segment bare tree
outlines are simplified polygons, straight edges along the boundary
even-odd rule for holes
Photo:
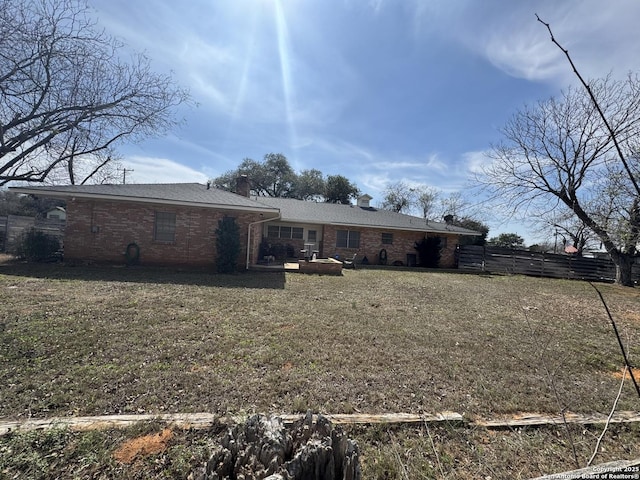
[[[173,117],[175,107],[188,100],[188,92],[176,86],[170,76],[156,74],[151,71],[149,60],[142,55],[127,55],[122,43],[100,30],[90,18],[88,6],[81,0],[0,0],[0,186],[12,181],[42,182],[55,170],[65,169],[69,183],[82,183],[92,178],[111,161],[113,155],[104,153],[126,138],[131,141],[162,134],[175,124]]]
[[[597,246],[600,242],[596,235],[579,219],[575,215],[571,210],[564,208],[561,205],[552,212],[546,212],[540,217],[534,218],[532,222],[537,226],[537,232],[540,237],[547,239],[551,245],[552,251],[557,252],[559,244],[564,248],[571,246],[576,249],[575,255],[582,256],[586,248],[592,248]]]
[[[425,220],[433,220],[435,219],[440,220],[437,216],[437,205],[441,195],[441,193],[436,187],[422,186],[416,188],[416,203],[421,212],[422,216]]]
[[[628,175],[616,152],[615,135],[618,146],[631,154],[634,142],[640,132],[640,84],[637,77],[629,76],[625,81],[615,81],[609,78],[593,81],[589,85],[591,94],[595,97],[608,121],[606,125],[590,97],[584,90],[571,88],[562,93],[560,98],[551,98],[523,108],[511,118],[503,129],[504,142],[492,148],[493,162],[485,168],[479,180],[496,194],[494,198],[529,217],[553,211],[559,205],[566,207],[587,227],[598,236],[617,267],[616,282],[632,286],[631,267],[640,235],[640,205],[634,179],[638,172],[638,163],[632,164],[635,174]]]
[[[415,203],[416,193],[414,189],[404,182],[399,181],[387,186],[384,191],[384,198],[382,204],[382,208],[386,210],[390,210],[397,213],[408,213],[412,208]]]
[[[458,218],[467,217],[472,217],[476,216],[476,212],[472,212],[476,207],[460,192],[452,192],[447,195],[439,197],[440,201],[440,216],[443,220],[446,217]]]
[[[47,185],[77,184],[106,184],[121,183],[123,166],[121,158],[117,152],[112,148],[108,148],[90,155],[83,155],[80,161],[61,161],[55,167],[51,169],[47,176],[43,179],[43,183]]]
[[[582,256],[589,241],[592,237],[592,233],[586,225],[578,219],[570,218],[563,222],[554,224],[555,230],[555,234],[561,236],[564,250],[568,252],[567,247],[573,247],[574,253],[578,256]],[[554,241],[554,247],[556,244]]]

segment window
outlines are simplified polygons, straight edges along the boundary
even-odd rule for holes
[[[291,236],[292,228],[290,227],[281,226],[280,229],[280,238],[288,239],[292,237]]]
[[[267,228],[267,234],[268,238],[293,239],[303,239],[303,228],[299,227],[282,226],[274,225],[269,225]]]
[[[267,236],[270,238],[279,238],[279,226],[269,225],[268,228],[267,232]]]
[[[156,212],[154,232],[154,240],[161,242],[175,242],[176,220],[176,214],[171,212]]]
[[[393,234],[391,233],[382,233],[381,240],[383,245],[384,244],[393,244]]]
[[[314,243],[317,241],[317,231],[315,230],[309,230],[308,233],[308,241]]]
[[[338,230],[336,240],[336,248],[359,248],[360,240],[360,232],[356,231]]]

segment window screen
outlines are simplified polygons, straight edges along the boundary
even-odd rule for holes
[[[155,223],[154,240],[162,242],[175,242],[176,220],[176,214],[171,212],[156,212]]]
[[[303,228],[295,227],[293,227],[292,230],[292,234],[291,238],[296,239],[303,239]]]
[[[359,248],[360,238],[360,232],[356,231],[338,230],[336,240],[336,247],[341,248]]]

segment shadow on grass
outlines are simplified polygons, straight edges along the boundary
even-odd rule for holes
[[[45,264],[18,262],[0,263],[0,275],[62,280],[75,280],[109,282],[121,282],[163,284],[194,285],[227,288],[274,289],[285,289],[285,272],[245,272],[233,274],[220,274],[203,270],[181,269],[166,267],[136,266],[75,266],[58,263],[52,264]]]

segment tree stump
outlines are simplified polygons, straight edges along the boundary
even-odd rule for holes
[[[302,418],[286,429],[280,418],[255,415],[249,418],[246,423],[232,426],[219,439],[220,444],[212,454],[207,464],[190,475],[192,480],[220,480],[227,479],[252,480],[360,480],[361,476],[357,444],[346,436],[340,428],[334,428],[326,417],[319,415],[315,424],[310,411]]]

